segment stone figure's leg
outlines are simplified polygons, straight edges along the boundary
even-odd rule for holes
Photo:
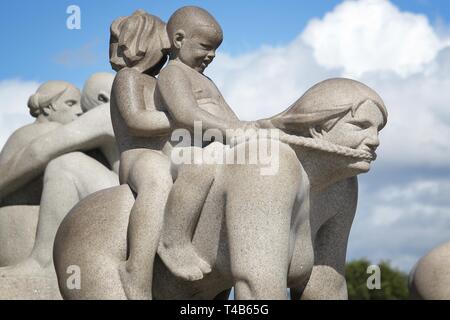
[[[277,174],[265,176],[260,175],[259,166],[251,165],[237,165],[227,166],[224,173],[226,200],[226,224],[229,241],[232,276],[235,280],[235,299],[287,299],[287,275],[289,263],[289,245],[291,217],[301,177],[300,170],[300,165],[294,151],[286,145],[280,145],[279,160],[280,167]]]
[[[356,210],[357,198],[357,179],[355,177],[340,182],[332,186],[327,190],[318,196],[314,196],[311,201],[312,210],[311,217],[327,217],[329,218],[317,225],[312,218],[314,228],[317,232],[314,237],[314,266],[310,277],[306,285],[301,288],[294,288],[294,292],[298,289],[302,292],[301,298],[305,300],[324,300],[328,299],[335,300],[348,299],[347,287],[345,277],[345,264],[348,238]],[[301,259],[300,254],[294,256],[292,264],[296,264],[294,259]]]
[[[39,211],[39,206],[33,206],[21,205],[19,206],[6,206],[0,208],[0,267],[12,265],[19,263],[29,256],[34,244]]]
[[[127,231],[131,209],[135,201],[134,196],[128,185],[121,185],[99,191],[83,199],[68,213],[58,229],[54,246],[54,264],[58,279],[59,289],[64,299],[126,299],[119,273],[119,265],[127,258]]]
[[[163,222],[165,207],[168,195],[172,186],[172,178],[170,172],[170,164],[169,159],[165,156],[150,150],[140,153],[129,172],[129,175],[127,180],[130,186],[137,195],[135,203],[131,211],[128,230],[129,257],[126,263],[121,267],[120,272],[126,294],[129,299],[151,299],[152,295],[152,283],[154,258],[158,248]]]
[[[52,266],[52,254],[53,244],[56,232],[62,220],[70,210],[79,200],[92,193],[118,184],[118,179],[117,175],[95,160],[84,154],[79,152],[74,152],[57,158],[49,163],[46,169],[44,177],[44,183],[35,242],[30,258],[15,266],[4,268],[0,273],[2,275],[21,274],[34,273],[41,269]]]
[[[158,251],[158,253],[165,265],[177,276],[183,279],[193,281],[202,279],[204,274],[211,272],[211,268],[208,263],[198,256],[191,242],[201,211],[214,179],[215,165],[184,165],[179,170],[178,176],[169,195],[164,222],[164,230]]]

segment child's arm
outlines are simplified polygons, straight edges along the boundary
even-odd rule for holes
[[[171,128],[169,120],[167,116],[164,112],[155,110],[154,106],[149,108],[145,108],[144,90],[150,90],[152,97],[156,83],[156,79],[149,77],[148,81],[142,82],[143,75],[137,71],[132,69],[122,69],[116,76],[113,87],[113,92],[116,105],[127,126],[128,130],[134,136],[147,138],[167,134]]]
[[[189,80],[183,72],[183,71],[173,66],[167,66],[161,73],[158,79],[157,88],[169,112],[177,123],[186,128],[193,129],[195,121],[201,121],[203,130],[214,129],[220,129],[224,135],[227,129],[236,129],[242,126],[241,122],[235,117],[229,117],[225,115],[221,118],[215,116],[199,107],[196,100]]]

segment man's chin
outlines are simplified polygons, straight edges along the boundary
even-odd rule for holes
[[[370,170],[371,166],[371,161],[363,160],[357,160],[349,165],[349,169],[350,169],[354,170],[356,174],[359,174],[366,173]]]

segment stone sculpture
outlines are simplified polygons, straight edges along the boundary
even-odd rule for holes
[[[16,188],[13,183],[7,183],[3,178],[3,173],[0,179],[0,256],[0,266],[5,266],[17,263],[29,254],[34,243],[40,200],[42,192],[42,176],[28,181],[20,188]],[[9,138],[0,153],[0,166],[2,173],[10,170],[9,162],[34,140],[58,127],[74,120],[82,111],[80,104],[81,94],[79,90],[71,84],[63,81],[49,81],[40,86],[35,93],[29,99],[28,106],[30,113],[36,120],[32,123],[16,130]]]
[[[202,121],[205,130],[212,127],[223,130],[240,126],[245,127],[246,123],[240,121],[227,104],[212,81],[202,74],[215,55],[215,51],[222,41],[222,32],[219,25],[210,14],[200,8],[186,7],[174,13],[168,23],[166,32],[165,24],[158,18],[139,10],[129,17],[118,18],[111,26],[111,44],[110,53],[112,66],[118,73],[115,80],[111,105],[112,111],[112,119],[121,155],[120,182],[128,184],[137,195],[130,217],[129,234],[129,258],[120,271],[128,296],[138,298],[149,296],[151,289],[151,278],[146,270],[151,270],[158,245],[163,221],[165,203],[172,185],[169,155],[171,149],[170,134],[173,129],[182,127],[194,130],[194,121]],[[166,61],[169,54],[170,61],[160,74],[157,82],[155,76]],[[199,30],[203,31],[201,35],[194,33]],[[167,113],[171,115],[174,120],[169,120]],[[139,286],[146,284],[145,289]]]
[[[409,284],[410,294],[412,299],[435,300],[450,300],[450,273],[449,269],[450,265],[450,241],[435,248],[417,262],[410,274],[409,279]]]
[[[109,73],[96,73],[86,81],[81,97],[78,90],[69,97],[70,91],[64,88],[54,90],[56,94],[45,93],[43,89],[55,87],[55,82],[48,83],[39,88],[37,94],[31,97],[29,102],[30,110],[38,116],[39,124],[43,123],[42,134],[34,134],[28,141],[17,135],[17,146],[14,153],[5,160],[0,167],[1,174],[0,184],[1,196],[8,200],[10,194],[42,175],[42,188],[36,199],[40,199],[37,219],[29,221],[37,223],[36,238],[32,251],[19,263],[0,269],[0,297],[10,299],[14,298],[25,299],[51,299],[60,297],[52,260],[53,241],[60,222],[68,211],[82,198],[96,191],[113,186],[118,184],[118,155],[109,114],[109,103],[111,87],[114,76]],[[52,122],[40,120],[46,113],[53,115]],[[60,109],[58,103],[64,104],[62,116],[57,113]],[[15,142],[15,133],[8,142]],[[24,239],[16,239],[19,246]],[[52,98],[59,95],[60,101]],[[44,115],[37,113],[40,109]]]
[[[110,58],[113,68],[119,70],[112,89],[111,116],[121,156],[120,180],[125,184],[97,192],[81,200],[64,219],[55,238],[54,261],[62,296],[67,299],[204,299],[223,298],[233,285],[238,299],[286,299],[288,286],[294,298],[315,299],[347,298],[344,272],[347,241],[356,208],[357,196],[357,175],[368,171],[379,143],[378,134],[387,122],[387,111],[381,98],[371,89],[359,82],[346,79],[330,79],[315,85],[286,111],[271,118],[247,123],[238,120],[212,81],[201,73],[213,58],[222,36],[220,26],[205,10],[195,7],[185,7],[175,11],[165,28],[161,20],[140,10],[129,17],[118,18],[111,27]],[[210,129],[233,141],[228,147],[219,142],[181,145],[171,138],[171,133],[183,128],[194,132],[197,119],[202,122],[204,134]],[[176,163],[173,155],[182,150],[202,154],[209,150],[228,158],[243,153],[246,163],[223,163],[217,155],[215,163],[202,164]],[[271,145],[270,161],[278,163],[277,170],[267,175],[260,174],[266,164],[249,161],[261,145]],[[79,267],[81,286],[75,290],[67,286],[68,269],[73,266]],[[242,139],[233,129],[250,129],[260,130],[255,134],[245,134]],[[161,70],[168,55],[170,62]],[[174,230],[180,230],[181,236],[174,235]]]

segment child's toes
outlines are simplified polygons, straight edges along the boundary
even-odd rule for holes
[[[205,274],[209,274],[211,271],[211,266],[204,260],[200,258],[198,258],[199,267],[202,273]]]
[[[203,274],[201,270],[197,267],[192,267],[187,271],[189,272],[187,278],[188,281],[197,281],[202,279],[203,278]]]

